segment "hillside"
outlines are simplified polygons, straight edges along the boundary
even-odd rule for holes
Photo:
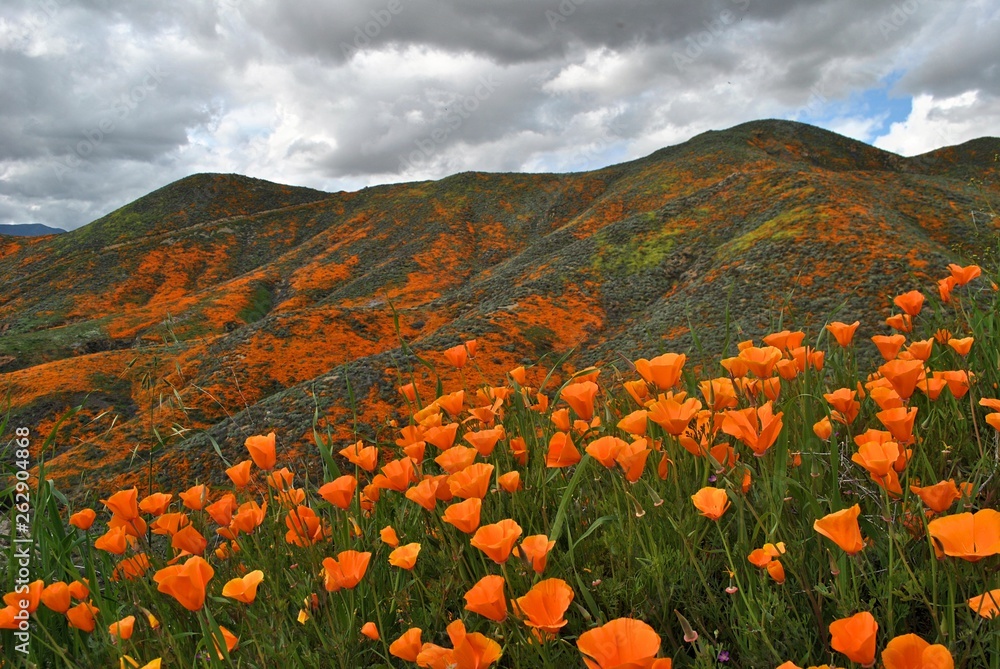
[[[398,312],[401,337],[420,355],[440,366],[445,390],[460,388],[459,376],[444,369],[439,351],[474,336],[479,342],[478,368],[493,382],[509,368],[576,348],[574,367],[599,362],[624,366],[620,351],[632,357],[668,350],[710,355],[790,321],[816,339],[828,317],[865,323],[872,330],[889,312],[888,294],[928,283],[949,261],[975,261],[998,222],[986,210],[1000,198],[997,176],[1000,139],[985,138],[907,159],[811,126],[791,122],[760,121],[706,134],[632,162],[577,174],[458,174],[439,181],[398,184],[331,194],[231,175],[198,175],[175,182],[78,230],[41,240],[0,237],[0,383],[11,392],[12,424],[33,426],[43,436],[66,408],[83,404],[47,457],[66,487],[104,487],[142,479],[153,426],[168,443],[154,454],[157,478],[209,478],[221,472],[206,430],[228,455],[240,447],[244,436],[274,429],[284,445],[316,464],[312,427],[314,408],[335,434],[346,437],[352,422],[346,380],[372,420],[398,404],[398,368],[428,393],[435,386],[426,369],[400,348],[390,305]]]

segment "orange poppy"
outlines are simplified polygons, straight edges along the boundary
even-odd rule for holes
[[[661,390],[667,390],[678,384],[686,358],[685,354],[666,353],[649,360],[644,358],[636,360],[634,364],[636,370],[647,383],[653,383]]]
[[[851,346],[856,331],[860,324],[859,320],[849,325],[841,322],[834,322],[826,325],[826,329],[832,334],[839,345],[845,348]]]
[[[363,441],[360,441],[339,451],[339,455],[343,456],[353,464],[368,472],[374,471],[377,465],[378,452],[374,446],[363,446]]]
[[[928,532],[932,538],[936,554],[939,559],[946,555],[963,559],[970,562],[976,562],[983,558],[1000,553],[1000,512],[992,509],[982,509],[975,513],[960,513],[939,518],[928,523]]]
[[[858,452],[853,454],[851,460],[863,467],[874,477],[886,477],[900,454],[899,446],[894,442],[877,443],[873,441],[862,444]]]
[[[416,401],[417,395],[416,388],[415,384],[411,382],[404,385],[400,386],[398,390],[404,397],[408,402],[412,403]]]
[[[477,613],[491,620],[502,623],[507,617],[507,607],[504,593],[505,581],[502,576],[488,575],[479,580],[464,596],[466,602],[465,609],[471,612]]]
[[[508,373],[513,380],[520,386],[526,386],[526,371],[523,366],[519,366],[515,368],[508,371]]]
[[[454,444],[457,434],[459,423],[453,422],[445,425],[439,425],[428,427],[423,434],[423,441],[431,444],[443,451],[448,451]]]
[[[407,489],[405,493],[405,497],[419,505],[428,511],[434,511],[437,501],[436,494],[438,483],[434,478],[426,478],[416,485]]]
[[[674,436],[683,434],[691,420],[698,414],[702,407],[701,401],[693,398],[687,399],[682,402],[678,399],[672,398],[661,398],[649,406],[649,419],[661,426],[665,431]]]
[[[441,468],[449,474],[454,474],[470,466],[474,463],[479,452],[476,449],[458,445],[449,448],[439,455],[434,460]]]
[[[250,572],[241,578],[235,578],[226,583],[222,591],[222,596],[227,597],[246,604],[250,604],[255,600],[258,587],[264,578],[264,573],[260,570],[255,570]]]
[[[651,449],[647,447],[647,443],[646,439],[641,438],[631,443],[627,443],[619,452],[616,458],[617,463],[623,468],[626,480],[632,483],[637,482],[643,473],[647,459]]]
[[[226,647],[226,652],[231,652],[237,647],[239,640],[232,632],[225,627],[220,625],[219,628],[219,633],[221,636]],[[224,660],[225,656],[220,647],[216,638],[213,638],[213,643],[215,647],[216,655],[219,660]]]
[[[901,334],[887,335],[877,335],[870,338],[878,349],[884,360],[889,361],[895,359],[906,340],[905,336]]]
[[[454,526],[461,531],[467,534],[473,534],[479,527],[482,502],[480,498],[474,497],[462,502],[450,505],[445,510],[442,520]]]
[[[783,331],[766,335],[763,339],[764,344],[777,348],[783,352],[799,347],[804,339],[805,333],[800,331],[792,332],[784,329]]]
[[[19,610],[25,610],[30,614],[35,612],[41,602],[41,597],[44,590],[44,581],[39,579],[29,584],[27,593],[11,592],[3,597],[3,602],[9,606],[14,606]],[[26,609],[21,605],[24,600],[28,602]],[[72,595],[72,588],[70,592]]]
[[[1000,431],[1000,413],[991,413],[986,416],[985,420],[990,426],[999,431]]]
[[[263,523],[264,518],[266,517],[267,503],[260,505],[255,501],[251,501],[240,505],[232,521],[231,526],[238,530],[248,534],[253,532],[254,529]]]
[[[389,645],[389,653],[394,656],[408,662],[415,662],[423,644],[421,642],[422,630],[419,628],[410,628],[403,634]]]
[[[604,436],[592,442],[586,447],[585,452],[595,459],[607,468],[612,469],[616,464],[616,459],[621,450],[629,444],[623,440],[613,436]]]
[[[380,531],[380,537],[383,542],[394,548],[399,545],[399,540],[396,532],[392,526],[387,526]]]
[[[130,639],[134,631],[135,617],[131,615],[109,625],[109,635],[114,638],[125,640]]]
[[[51,610],[57,613],[64,613],[69,609],[71,602],[71,598],[68,586],[63,582],[53,582],[42,590],[40,594],[40,599],[41,603]]]
[[[207,584],[214,575],[214,569],[201,557],[196,555],[190,558],[182,565],[171,565],[156,572],[153,577],[158,586],[158,591],[174,597],[185,608],[192,611],[200,610],[204,604]]]
[[[391,565],[407,570],[413,570],[419,553],[421,549],[421,544],[415,542],[395,548],[389,555],[388,560]]]
[[[912,396],[913,392],[921,378],[925,375],[922,360],[905,360],[897,359],[884,363],[878,370],[892,385],[901,398],[906,399]]]
[[[326,537],[330,537],[330,529],[327,523],[317,515],[313,509],[304,505],[300,505],[286,513],[285,524],[288,529],[285,536],[286,543],[302,547],[314,544]]]
[[[633,412],[618,421],[616,425],[618,428],[634,436],[645,436],[647,429],[647,425],[648,411],[641,409]]]
[[[225,470],[225,472],[236,488],[241,489],[247,486],[249,482],[252,464],[251,460],[245,460]]]
[[[276,463],[275,434],[272,430],[267,436],[258,435],[249,437],[245,440],[245,446],[257,467],[266,471],[270,471]]]
[[[891,639],[882,652],[881,657],[885,669],[953,669],[954,663],[952,656],[945,646],[938,644],[933,645],[915,634],[905,634]]]
[[[88,579],[82,579],[69,584],[69,592],[74,599],[81,600],[86,599],[89,595]],[[40,591],[41,581],[36,581],[32,586],[38,585]]]
[[[852,423],[857,416],[861,405],[856,399],[856,390],[848,388],[841,388],[831,393],[825,393],[823,397],[841,416],[844,420],[839,421],[848,424]]]
[[[89,603],[81,603],[76,606],[69,609],[65,613],[70,627],[76,628],[87,633],[93,632],[96,626],[95,614],[99,612],[98,608]]]
[[[818,438],[825,441],[831,437],[833,430],[832,424],[829,417],[825,417],[814,424],[812,429]]]
[[[926,507],[937,513],[942,513],[948,509],[958,499],[962,496],[961,492],[956,485],[954,479],[940,482],[931,486],[921,487],[918,485],[910,485],[910,491],[918,495]]]
[[[942,380],[947,383],[949,390],[956,399],[960,399],[966,395],[970,387],[969,374],[964,370],[951,370],[947,371],[933,372],[933,378]]]
[[[126,531],[124,526],[110,527],[105,534],[95,540],[94,545],[95,549],[102,550],[117,555],[123,555],[127,547],[127,538]]]
[[[907,444],[912,442],[912,432],[918,408],[914,407],[907,409],[903,407],[898,407],[877,413],[876,416],[889,431],[894,439],[901,444]]]
[[[434,401],[451,416],[456,417],[461,413],[464,405],[464,390],[460,390],[455,392],[441,396]]]
[[[144,575],[151,567],[148,556],[144,553],[140,553],[121,561],[114,569],[112,575],[112,581],[118,581],[122,576],[127,580],[134,580]]]
[[[448,480],[448,485],[452,495],[463,499],[474,498],[484,499],[489,489],[490,480],[495,469],[493,465],[482,463],[475,463],[450,476]]]
[[[527,464],[528,452],[526,441],[522,437],[518,436],[511,439],[509,443],[512,455],[519,464],[523,466]]]
[[[878,625],[873,616],[868,612],[860,612],[850,617],[832,622],[829,627],[831,638],[831,648],[845,655],[852,661],[867,666],[873,665],[875,660],[876,644],[876,636]]]
[[[505,437],[505,432],[504,427],[500,426],[495,428],[466,433],[463,438],[468,442],[484,457],[488,457],[493,451],[498,441]]]
[[[533,570],[538,574],[543,573],[547,563],[547,558],[548,554],[555,545],[555,541],[550,541],[546,535],[539,534],[525,537],[517,550],[519,554],[530,563]]]
[[[813,527],[815,531],[833,541],[848,554],[853,555],[862,550],[864,546],[859,525],[857,520],[860,514],[860,506],[856,504],[850,508],[832,513],[814,521]]]
[[[546,456],[546,467],[553,468],[559,468],[571,466],[579,463],[581,459],[581,455],[574,445],[570,436],[567,432],[560,431],[553,434],[550,439]]]
[[[627,667],[639,667],[657,669],[671,669],[671,659],[654,660],[660,648],[660,638],[648,624],[640,620],[629,618],[618,618],[598,627],[582,633],[577,640],[577,646],[583,656],[584,662],[588,669],[621,669]]]
[[[781,358],[782,354],[781,350],[772,346],[767,346],[759,348],[754,346],[749,346],[740,351],[738,357],[745,362],[749,371],[753,373],[757,378],[762,379],[768,378],[772,375],[774,367]]]
[[[194,510],[201,510],[208,497],[208,489],[205,485],[201,484],[192,487],[178,495],[181,499],[185,507]]]
[[[294,473],[290,471],[286,466],[278,470],[272,471],[266,478],[269,487],[274,488],[279,491],[285,491],[292,487],[294,477]]]
[[[173,496],[172,494],[161,493],[157,492],[149,495],[139,502],[139,509],[144,512],[151,515],[158,516],[165,513]]]
[[[893,303],[911,317],[917,316],[921,310],[925,299],[922,293],[916,290],[912,290],[894,298]]]
[[[768,401],[759,408],[750,407],[742,410],[725,412],[722,427],[722,431],[732,436],[736,437],[750,448],[757,457],[763,456],[766,452],[775,442],[783,426],[783,412],[773,413],[772,402]]]
[[[364,624],[361,629],[361,634],[374,641],[378,641],[380,639],[380,635],[376,626],[374,622],[369,621]]]
[[[203,555],[208,543],[204,536],[192,525],[188,525],[174,534],[171,540],[171,547],[178,550],[194,555]]]
[[[500,488],[509,493],[513,493],[521,488],[521,482],[520,473],[517,471],[511,471],[502,475],[497,478],[497,482]]]
[[[991,619],[1000,616],[1000,589],[994,589],[983,594],[969,599],[968,602],[970,608],[984,618]]]
[[[345,510],[349,508],[355,494],[357,488],[358,482],[355,476],[347,474],[339,477],[325,484],[316,491],[324,500],[333,505]]]
[[[700,511],[702,515],[716,522],[725,512],[729,508],[730,504],[726,490],[712,487],[704,487],[691,497],[695,507]]]
[[[93,509],[87,508],[79,511],[71,515],[69,519],[69,523],[80,530],[85,531],[91,527],[96,518],[96,513]]]
[[[339,552],[336,560],[327,556],[323,561],[323,568],[324,586],[327,591],[337,591],[343,588],[350,589],[356,587],[366,572],[371,558],[371,552],[360,552],[352,550]]]
[[[495,562],[499,564],[505,563],[509,558],[513,546],[522,533],[521,527],[512,519],[506,519],[493,524],[482,526],[475,533],[470,542],[472,546],[479,549]]]
[[[581,383],[572,383],[563,388],[561,395],[562,399],[566,401],[574,411],[582,420],[589,421],[593,418],[594,410],[594,401],[599,388],[597,384],[591,381],[585,381]]]
[[[953,263],[948,265],[948,268],[957,285],[961,286],[965,285],[974,279],[980,276],[982,272],[981,268],[977,265],[961,266]]]
[[[114,515],[118,516],[125,521],[130,521],[139,517],[140,511],[138,505],[138,489],[134,487],[131,489],[117,492],[106,500],[100,500]]]
[[[569,409],[564,408],[551,412],[550,419],[557,429],[561,431],[568,431],[571,429],[572,423],[569,412]]]
[[[623,382],[623,386],[628,393],[640,407],[645,405],[646,400],[649,398],[649,390],[645,380],[635,380],[633,381],[627,381]]]
[[[574,598],[574,593],[572,589],[564,580],[556,578],[541,580],[533,586],[525,595],[516,600],[517,610],[524,618],[524,624],[547,636],[554,636],[566,624],[565,613]]]
[[[465,344],[463,343],[450,348],[444,351],[443,353],[447,361],[455,368],[460,369],[464,367],[467,362],[468,356],[468,351]]]

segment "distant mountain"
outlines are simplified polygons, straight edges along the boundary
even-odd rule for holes
[[[48,226],[43,224],[10,224],[6,225],[0,225],[0,235],[32,237],[56,234],[62,234],[66,232],[65,230]]]
[[[605,363],[609,380],[624,361],[668,350],[690,353],[691,365],[793,322],[815,341],[827,319],[863,321],[863,335],[884,333],[893,293],[929,283],[949,262],[975,260],[997,229],[999,139],[984,138],[910,159],[811,126],[787,121],[759,121],[705,134],[632,162],[576,174],[459,174],[437,181],[396,184],[331,194],[231,175],[198,175],[173,183],[76,231],[30,243],[0,237],[0,385],[12,390],[13,423],[46,432],[64,409],[83,404],[49,455],[49,465],[68,486],[101,488],[146,479],[137,469],[149,447],[152,426],[170,442],[156,453],[156,477],[211,480],[222,473],[207,430],[231,461],[241,458],[246,435],[275,429],[282,447],[316,466],[312,427],[314,410],[339,439],[353,438],[346,379],[359,403],[361,435],[374,439],[372,424],[399,407],[398,383],[412,374],[426,398],[436,383],[426,368],[400,346],[400,336],[423,358],[436,364],[446,391],[462,384],[438,352],[465,339],[478,338],[477,368],[462,370],[470,387],[545,356],[543,367],[574,347],[573,364]]]

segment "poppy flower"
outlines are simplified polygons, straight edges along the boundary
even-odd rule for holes
[[[450,505],[445,510],[442,520],[454,526],[461,531],[467,534],[472,534],[479,528],[482,500],[477,497],[473,497],[462,502]]]
[[[938,644],[932,645],[922,638],[914,634],[905,634],[896,637],[889,641],[881,654],[882,661],[885,669],[953,669],[954,661],[950,653],[945,646]]]
[[[409,629],[403,634],[389,645],[389,653],[407,662],[415,662],[423,644],[421,643],[422,629],[413,627]]]
[[[249,437],[245,440],[245,446],[257,467],[266,471],[270,471],[276,465],[275,434],[272,430],[267,436],[258,435]]]
[[[443,470],[449,474],[454,474],[472,465],[479,453],[476,449],[458,445],[449,448],[435,458],[434,460]]]
[[[875,663],[877,623],[872,615],[868,612],[860,612],[850,617],[832,622],[829,627],[832,648],[848,657],[852,661],[867,666],[871,666]]]
[[[168,508],[173,495],[158,492],[149,495],[139,502],[139,509],[148,514],[156,516],[162,515]]]
[[[861,405],[856,399],[856,390],[848,388],[841,388],[831,393],[826,393],[822,396],[843,418],[842,422],[848,424],[852,423],[857,416]]]
[[[849,325],[841,322],[834,322],[826,325],[826,329],[832,334],[839,345],[844,348],[851,346],[856,331],[860,324],[859,320]]]
[[[362,442],[359,441],[354,444],[343,449],[338,452],[341,456],[346,458],[353,464],[368,472],[374,471],[377,465],[377,460],[378,454],[377,449],[373,446],[364,447]]]
[[[687,399],[682,402],[672,398],[661,398],[649,406],[649,419],[661,426],[668,433],[674,436],[680,436],[687,429],[688,425],[701,409],[702,405],[699,400],[692,398]]]
[[[71,515],[69,519],[69,523],[80,530],[85,531],[91,527],[96,518],[96,513],[93,509],[87,508],[79,511]]]
[[[702,515],[716,522],[725,512],[729,508],[730,504],[726,490],[712,487],[704,487],[691,497],[695,507],[700,511]]]
[[[417,474],[412,460],[408,457],[404,457],[389,462],[380,469],[383,476],[375,478],[380,480],[379,487],[386,488],[400,492],[404,492],[411,482],[417,482]]]
[[[182,528],[190,524],[189,516],[183,512],[175,512],[173,513],[165,513],[155,520],[149,526],[153,534],[171,536],[171,537]]]
[[[127,580],[134,580],[140,578],[152,567],[148,557],[145,553],[139,553],[131,557],[121,561],[114,569],[111,577],[113,581],[117,581],[123,577]]]
[[[391,547],[396,548],[399,544],[399,540],[396,532],[392,526],[387,526],[380,531],[380,537],[382,541]]]
[[[512,455],[517,463],[523,466],[527,464],[528,454],[527,444],[523,437],[518,436],[511,439],[509,443]]]
[[[517,471],[511,471],[502,475],[497,478],[497,482],[500,488],[509,493],[514,493],[521,488],[521,482],[520,473]]]
[[[815,435],[822,440],[826,441],[831,437],[833,430],[832,424],[829,417],[825,417],[811,426]]]
[[[583,656],[584,662],[588,669],[612,669],[628,667],[651,667],[655,669],[670,669],[671,661],[667,659],[653,661],[660,648],[660,638],[648,624],[640,620],[629,618],[618,618],[598,627],[582,633],[577,640],[577,646]]]
[[[433,478],[426,478],[419,483],[407,489],[405,493],[405,497],[419,505],[428,511],[434,511],[437,502],[436,491],[439,483]]]
[[[781,349],[771,346],[759,347],[750,346],[740,351],[738,357],[745,362],[749,371],[753,373],[757,378],[762,379],[771,377],[775,365],[781,359],[782,355]]]
[[[201,557],[196,555],[188,559],[184,564],[168,566],[156,572],[153,577],[158,586],[158,591],[173,597],[185,608],[192,611],[200,610],[204,604],[206,593],[206,586],[214,575],[214,569]]]
[[[478,453],[484,457],[488,457],[493,451],[497,443],[506,436],[503,426],[495,428],[466,433],[463,438],[472,445]]]
[[[641,438],[631,443],[627,443],[619,452],[616,458],[617,463],[622,467],[626,480],[632,483],[637,482],[642,476],[648,456],[651,451],[647,446],[646,439]]]
[[[553,411],[550,417],[551,422],[553,423],[557,430],[567,432],[572,428],[572,423],[569,412],[569,409],[565,408]]]
[[[304,505],[300,505],[288,512],[285,519],[285,524],[288,529],[285,536],[286,543],[302,547],[314,544],[326,537],[330,537],[330,529],[327,523],[317,515],[313,509]]]
[[[960,558],[970,562],[976,562],[983,558],[1000,553],[1000,512],[992,509],[982,509],[975,513],[961,513],[938,518],[928,523],[928,531],[933,541],[935,551],[939,559],[945,555]]]
[[[986,422],[996,430],[1000,431],[1000,413],[990,413],[985,418]]]
[[[279,491],[287,490],[292,487],[294,477],[294,473],[290,471],[286,466],[278,470],[272,471],[266,478],[269,487],[273,488]]]
[[[594,412],[594,401],[599,388],[597,384],[591,381],[585,381],[581,383],[572,383],[563,388],[561,396],[581,419],[585,421],[589,421],[593,418]]]
[[[520,386],[526,386],[526,370],[522,365],[508,371],[508,375]]]
[[[479,580],[464,596],[466,602],[465,609],[471,612],[477,613],[491,620],[502,623],[507,617],[507,607],[504,593],[505,581],[502,576],[488,575]]]
[[[532,569],[538,574],[543,573],[547,563],[547,558],[548,554],[555,545],[555,541],[550,541],[546,535],[539,534],[525,537],[517,550],[531,565]]]
[[[225,470],[226,475],[230,478],[236,488],[241,489],[245,487],[249,484],[252,462],[251,460],[245,460]]]
[[[969,374],[964,370],[949,370],[945,371],[933,372],[933,378],[943,380],[947,385],[949,390],[956,399],[960,399],[966,395],[970,387]]]
[[[76,606],[69,609],[65,613],[70,627],[75,628],[87,633],[93,632],[96,626],[95,614],[99,612],[98,608],[89,603],[81,603]]]
[[[942,303],[947,304],[951,302],[951,293],[957,284],[953,276],[949,276],[937,281],[939,296]]]
[[[580,462],[581,456],[579,452],[574,445],[570,436],[567,432],[560,431],[553,434],[549,441],[548,450],[546,456],[546,467],[551,468],[559,468],[572,466]]]
[[[246,604],[251,604],[255,599],[257,593],[257,589],[264,577],[263,571],[259,570],[255,570],[250,572],[241,578],[235,578],[226,583],[222,591],[222,595],[224,596]]]
[[[374,641],[378,641],[380,639],[380,635],[376,626],[374,622],[369,621],[364,624],[361,629],[361,634]]]
[[[443,395],[434,401],[449,414],[453,418],[460,414],[464,405],[464,390],[460,390],[449,394]]]
[[[74,599],[83,600],[89,597],[89,588],[87,579],[81,579],[73,582],[69,584],[69,592]],[[35,581],[39,586],[40,590],[41,581]],[[36,584],[32,584],[33,587]]]
[[[874,386],[870,389],[869,394],[871,398],[879,407],[883,411],[890,409],[899,408],[904,406],[902,398],[899,395],[891,386],[888,382],[883,379],[886,385]]]
[[[775,442],[783,426],[783,412],[773,413],[772,402],[768,401],[759,408],[750,407],[739,411],[725,411],[722,427],[722,431],[737,438],[749,447],[753,452],[755,456],[762,457]]]
[[[617,437],[611,436],[604,436],[588,444],[584,451],[605,467],[610,469],[615,467],[616,463],[616,458],[621,450],[628,445],[625,441]]]
[[[226,652],[230,652],[234,651],[240,640],[232,632],[225,627],[220,625],[219,628],[219,632],[226,647]],[[219,660],[224,660],[225,656],[220,647],[216,638],[213,638],[213,642],[215,647],[216,655]]]
[[[805,333],[800,331],[792,332],[784,329],[783,331],[766,335],[763,339],[763,343],[769,346],[774,347],[783,352],[799,347],[804,339]]]
[[[478,548],[496,563],[503,564],[508,560],[514,544],[523,532],[521,528],[513,519],[506,519],[493,524],[482,526],[475,533],[470,542],[472,546]]]
[[[123,521],[130,521],[139,517],[140,511],[138,505],[138,490],[134,486],[132,489],[120,491],[112,495],[106,500],[101,500],[104,505],[115,515],[119,516]]]
[[[123,555],[127,547],[125,526],[110,527],[105,534],[95,540],[94,545],[95,549],[102,550],[117,555]]]
[[[207,541],[203,535],[192,525],[188,525],[174,534],[171,540],[171,547],[178,550],[194,555],[202,555],[207,547]]]
[[[404,397],[408,402],[412,403],[416,401],[417,393],[415,384],[411,382],[404,385],[400,386],[398,390]]]
[[[490,480],[495,469],[493,465],[482,463],[475,463],[452,475],[448,479],[448,485],[452,495],[463,499],[474,498],[484,499],[489,489]]]
[[[918,485],[910,485],[910,491],[918,495],[925,506],[937,513],[942,513],[948,509],[958,499],[962,496],[960,491],[956,485],[954,479],[940,482],[931,486],[921,487]]]
[[[957,285],[961,286],[965,285],[974,279],[980,276],[982,271],[978,265],[970,265],[964,267],[953,263],[948,265],[948,268]]]
[[[894,439],[901,444],[909,444],[912,440],[912,431],[918,409],[916,406],[909,409],[898,407],[877,413],[876,416],[889,431]]]
[[[192,487],[178,495],[181,499],[184,506],[192,510],[201,510],[208,497],[208,489],[205,485],[201,484]]]
[[[431,444],[443,451],[448,451],[454,444],[457,434],[459,423],[453,422],[445,425],[439,425],[428,427],[423,434],[423,441]]]
[[[649,389],[646,382],[643,380],[636,380],[632,381],[627,381],[623,382],[623,386],[628,393],[640,407],[644,406],[646,401],[649,397]]]
[[[882,443],[872,442],[866,442],[860,447],[858,452],[853,454],[851,460],[863,467],[874,477],[885,477],[891,469],[893,464],[899,456],[900,450],[896,442],[886,442]]]
[[[952,338],[947,341],[948,346],[952,348],[955,352],[964,357],[968,355],[974,342],[974,337],[966,337],[961,339]]]
[[[648,413],[644,408],[633,412],[621,419],[616,425],[620,429],[634,436],[645,436],[647,429]]]
[[[913,290],[900,295],[894,298],[893,303],[911,317],[917,316],[921,310],[925,299],[922,293],[916,290]]]
[[[516,600],[516,610],[523,619],[525,625],[535,629],[542,634],[550,637],[558,634],[559,630],[567,624],[565,613],[574,598],[574,591],[564,580],[556,578],[541,580],[533,586],[525,595]]]
[[[468,352],[464,343],[450,348],[444,351],[443,353],[447,361],[455,368],[460,369],[464,367],[468,359]]]
[[[442,669],[453,666],[457,669],[486,669],[494,663],[501,657],[502,651],[501,646],[495,641],[479,633],[471,633],[463,636],[460,642],[456,644],[443,665],[431,665],[431,669]]]
[[[661,390],[667,390],[675,386],[679,381],[686,358],[685,354],[666,353],[649,360],[644,358],[636,360],[634,364],[636,370],[647,383],[653,383]]]
[[[892,385],[901,398],[906,399],[912,396],[913,392],[924,373],[923,362],[919,360],[905,360],[897,359],[884,363],[878,370]]]
[[[68,586],[63,582],[53,582],[42,590],[40,594],[40,599],[41,603],[51,610],[57,613],[64,613],[69,609],[71,602],[71,598]]]
[[[135,617],[130,615],[114,623],[109,626],[109,635],[114,638],[125,640],[130,639],[134,631]]]
[[[421,544],[415,542],[395,548],[389,555],[388,560],[391,565],[407,570],[413,570],[419,553],[421,549]]]
[[[851,556],[863,549],[864,545],[857,519],[860,514],[860,505],[856,504],[850,508],[832,513],[814,521],[813,527],[816,532],[832,540],[842,549]]]
[[[329,557],[325,558],[322,563],[324,568],[324,586],[327,591],[337,591],[343,588],[350,589],[356,587],[366,572],[371,558],[371,552],[360,552],[352,550],[339,552],[336,560]]]
[[[970,608],[984,618],[991,619],[1000,615],[1000,589],[994,589],[983,594],[969,599],[968,602]]]
[[[889,361],[895,359],[906,340],[905,336],[901,334],[887,335],[875,335],[871,339],[878,349],[884,360]]]
[[[324,500],[337,507],[345,510],[349,508],[357,488],[357,479],[352,475],[343,475],[325,484],[316,491]]]

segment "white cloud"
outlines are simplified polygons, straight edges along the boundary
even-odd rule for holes
[[[874,146],[906,156],[918,155],[945,146],[959,144],[972,139],[997,132],[1000,121],[1000,101],[981,99],[978,91],[972,90],[959,95],[940,99],[930,94],[922,94],[913,98],[911,112],[905,121],[892,123],[887,133],[875,139]]]

